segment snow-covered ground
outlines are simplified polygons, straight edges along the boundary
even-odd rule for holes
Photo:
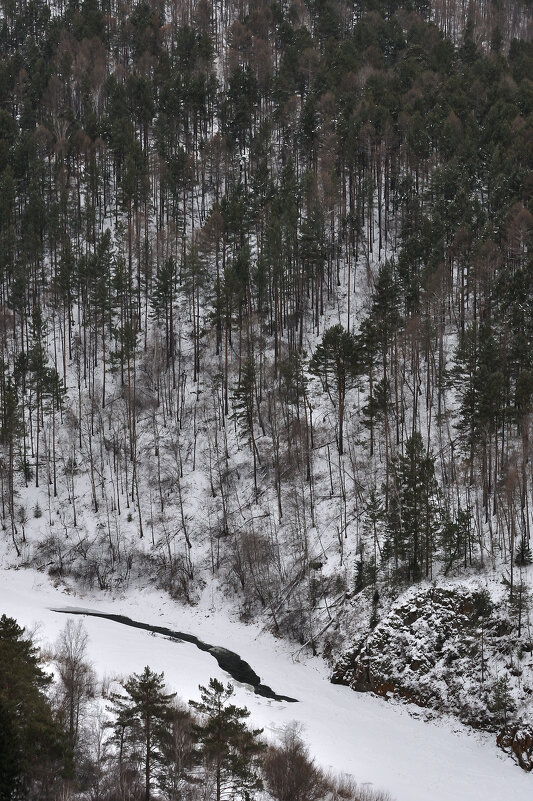
[[[247,625],[232,619],[209,590],[196,608],[183,607],[153,589],[133,589],[119,599],[101,594],[83,596],[62,586],[54,588],[46,575],[28,569],[0,571],[0,613],[5,613],[36,632],[36,639],[41,646],[52,645],[65,624],[67,615],[55,613],[52,608],[83,608],[126,615],[134,619],[194,634],[210,644],[223,646],[239,653],[274,691],[300,699],[296,704],[274,702],[255,695],[246,685],[236,686],[236,702],[250,708],[252,725],[264,727],[266,735],[274,737],[278,729],[294,719],[303,725],[303,735],[318,763],[324,768],[352,775],[360,783],[369,783],[389,792],[399,801],[530,801],[533,797],[533,775],[526,774],[497,749],[493,737],[469,732],[455,720],[423,721],[420,711],[360,693],[328,683],[328,669],[322,659],[303,657],[290,644],[261,631],[259,626]],[[89,657],[100,679],[128,675],[149,665],[153,670],[164,671],[169,686],[185,700],[199,698],[198,684],[206,684],[211,676],[228,681],[213,657],[190,644],[170,641],[165,638],[99,618],[89,617],[83,619],[90,638]]]

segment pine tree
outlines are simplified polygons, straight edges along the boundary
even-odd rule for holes
[[[175,382],[175,342],[174,319],[174,305],[176,293],[176,264],[174,258],[167,258],[161,266],[156,275],[153,288],[152,303],[155,317],[159,324],[164,320],[165,338],[165,347],[167,367],[172,364],[173,378]]]
[[[309,365],[310,372],[320,378],[326,392],[330,393],[330,382],[332,381],[336,399],[330,395],[337,410],[339,436],[338,443],[339,455],[344,453],[344,414],[346,393],[351,388],[355,386],[357,378],[361,375],[362,369],[361,355],[355,335],[345,330],[342,325],[338,324],[326,330],[321,343],[317,347]]]
[[[259,757],[264,747],[258,739],[262,729],[249,730],[244,723],[251,713],[245,708],[236,706],[229,702],[234,693],[233,686],[229,683],[225,686],[213,677],[207,687],[200,686],[201,702],[189,701],[190,705],[201,717],[202,722],[195,727],[196,737],[200,753],[204,761],[206,771],[214,774],[215,786],[210,799],[220,801],[227,796],[235,800],[250,801],[253,791],[261,789],[262,784],[259,772]]]
[[[374,451],[374,422],[383,422],[386,466],[388,471],[390,446],[389,421],[392,410],[390,381],[389,377],[392,358],[392,347],[395,335],[402,322],[399,311],[400,296],[393,263],[387,261],[380,265],[373,290],[371,308],[368,317],[363,320],[359,339],[363,355],[364,368],[369,380],[369,396],[368,403],[363,409],[370,431],[370,444],[371,456]],[[381,369],[381,379],[376,381],[374,371],[379,365]]]
[[[169,708],[168,718],[165,723],[165,730],[162,734],[160,743],[161,751],[161,758],[154,767],[154,773],[159,787],[165,798],[178,800],[188,798],[187,790],[198,781],[195,772],[197,765],[197,757],[193,732],[194,718],[189,709],[177,702]]]
[[[517,633],[517,637],[520,638],[522,633],[523,619],[528,615],[531,605],[532,595],[527,583],[524,579],[522,570],[520,570],[519,580],[511,582],[508,574],[503,577],[502,583],[509,591],[508,601],[511,614],[516,622]]]
[[[192,321],[192,337],[194,346],[193,369],[193,379],[195,383],[200,373],[200,340],[202,332],[200,324],[201,318],[201,298],[206,286],[208,276],[204,254],[200,251],[198,237],[191,237],[189,244],[184,255],[180,276],[183,291],[188,295],[189,301],[190,316]]]
[[[515,708],[515,703],[511,691],[512,689],[509,675],[506,673],[496,679],[492,688],[491,710],[495,715],[500,723],[506,726],[508,716]]]
[[[485,632],[487,623],[494,609],[494,605],[487,589],[483,589],[472,593],[472,620],[479,623],[480,643],[480,676],[481,686],[485,681],[487,662],[485,655]]]
[[[23,422],[21,416],[16,381],[6,374],[4,362],[0,362],[1,373],[0,378],[1,383],[0,388],[1,407],[0,420],[0,448],[7,451],[7,457],[5,461],[5,472],[7,476],[7,507],[11,524],[12,539],[18,556],[20,556],[20,550],[16,538],[15,507],[15,491],[14,480],[15,466],[14,461],[16,440],[23,429]],[[2,517],[6,518],[5,501],[5,494],[3,482],[4,474],[2,474]]]
[[[45,673],[39,665],[39,652],[14,619],[3,615],[0,619],[0,801],[17,801],[28,797],[45,798],[55,782],[67,769],[68,752],[66,739],[53,714],[46,692],[52,680],[51,676]]]
[[[517,548],[516,553],[515,562],[517,566],[522,567],[532,564],[533,558],[530,545],[527,538],[526,534],[522,534]]]
[[[391,499],[387,525],[389,537],[392,541],[392,550],[395,555],[396,565],[404,570],[408,582],[418,582],[423,576],[430,577],[436,539],[440,522],[437,504],[438,488],[435,476],[434,459],[431,453],[426,451],[420,433],[416,432],[406,441],[405,454],[397,456],[393,463],[394,501]]]
[[[164,673],[156,674],[147,665],[142,674],[134,674],[123,684],[127,697],[115,693],[112,697],[113,705],[109,708],[117,718],[114,724],[115,738],[119,745],[119,765],[122,773],[124,753],[124,746],[128,740],[135,745],[141,745],[143,750],[144,776],[144,800],[150,801],[154,763],[159,759],[161,751],[161,740],[169,714],[170,704],[176,693],[164,693]]]
[[[472,511],[468,509],[459,508],[453,517],[448,510],[443,511],[439,539],[439,543],[444,561],[444,570],[445,576],[454,563],[462,561],[466,570],[472,551]]]
[[[253,466],[254,486],[257,497],[257,464],[259,455],[255,437],[254,428],[256,401],[256,381],[255,362],[253,357],[248,357],[243,363],[239,381],[234,390],[233,398],[234,416],[235,420],[239,423],[241,430],[247,437],[249,442],[253,458]]]
[[[379,536],[385,521],[385,513],[381,499],[378,495],[375,487],[372,487],[367,502],[363,524],[363,529],[365,533],[372,542],[372,555],[369,561],[363,564],[362,576],[364,579],[364,586],[370,583],[375,585],[377,580],[378,559],[378,555],[381,555]],[[363,555],[361,555],[361,562],[363,562]]]

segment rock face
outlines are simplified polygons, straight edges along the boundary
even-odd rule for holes
[[[527,771],[533,770],[533,727],[527,727],[515,725],[510,725],[504,727],[497,736],[497,743],[500,748],[514,756],[520,767]]]
[[[465,723],[474,727],[500,732],[498,741],[526,771],[531,769],[533,720],[532,690],[533,686],[533,663],[530,646],[531,634],[521,626],[520,638],[510,608],[484,589],[476,590],[463,584],[446,587],[425,587],[412,590],[400,597],[373,629],[360,633],[333,668],[332,680],[362,692],[371,691],[385,697],[393,695],[425,707],[454,714]]]
[[[357,691],[372,691],[380,695],[396,694],[424,706],[440,706],[458,693],[453,679],[457,677],[457,671],[449,669],[457,662],[467,659],[473,668],[477,660],[480,675],[482,666],[480,650],[479,624],[483,622],[479,614],[480,601],[467,592],[438,588],[430,588],[413,594],[394,605],[384,619],[346,654],[335,667],[332,681],[347,684]]]

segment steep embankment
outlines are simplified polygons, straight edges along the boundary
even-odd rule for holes
[[[520,766],[529,771],[533,766],[533,644],[525,585],[514,586],[512,601],[508,601],[509,593],[499,584],[489,582],[487,588],[464,583],[415,588],[400,596],[377,621],[377,609],[368,629],[359,631],[336,664],[332,677],[334,682],[345,684],[358,691],[370,691],[385,697],[397,696],[424,707],[452,713],[468,725],[498,733],[498,745],[513,754]]]

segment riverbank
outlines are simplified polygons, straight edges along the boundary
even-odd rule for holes
[[[53,586],[45,574],[27,570],[3,570],[0,577],[0,611],[17,619],[21,624],[36,629],[36,636],[42,646],[54,642],[65,623],[65,616],[51,610],[68,606],[125,616],[153,625],[187,633],[238,653],[269,687],[298,699],[299,703],[279,702],[256,695],[249,686],[235,682],[237,703],[250,708],[252,725],[264,728],[266,737],[274,738],[281,727],[294,720],[301,724],[306,742],[320,766],[355,776],[355,780],[388,790],[399,801],[498,801],[512,797],[514,801],[529,801],[533,794],[533,776],[523,773],[486,736],[470,732],[450,719],[423,720],[419,710],[329,684],[327,666],[322,659],[306,657],[291,644],[265,633],[256,625],[246,625],[229,617],[215,595],[206,595],[196,608],[181,606],[156,590],[137,587],[118,599],[104,594],[79,595],[67,586]],[[162,636],[94,616],[84,619],[89,638],[89,656],[100,679],[108,680],[141,671],[147,663],[155,671],[164,671],[168,686],[186,700],[199,698],[198,684],[207,684],[211,675],[226,683],[230,678],[209,653],[186,642],[176,642]]]

